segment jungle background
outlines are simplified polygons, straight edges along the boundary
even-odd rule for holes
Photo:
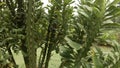
[[[78,0],[78,1],[77,5],[73,6],[73,5],[75,1],[73,0],[49,0],[49,4],[46,5],[48,6],[43,6],[44,4],[45,3],[40,0],[0,0],[0,68],[120,68],[120,18],[120,0]]]

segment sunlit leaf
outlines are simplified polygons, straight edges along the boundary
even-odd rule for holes
[[[100,60],[94,51],[93,50],[92,58],[95,68],[104,68],[103,63],[102,65],[102,61],[101,63]]]
[[[89,20],[90,19],[89,14],[88,16],[85,12],[81,11],[77,13],[81,14],[83,17],[84,17],[88,19]]]
[[[70,46],[75,49],[78,50],[82,47],[81,46],[80,44],[73,41],[69,38],[66,36],[65,39]]]
[[[103,26],[101,27],[106,28],[120,28],[120,24],[118,23],[105,23],[101,25]]]
[[[107,6],[110,6],[118,4],[120,1],[120,0],[114,0]]]

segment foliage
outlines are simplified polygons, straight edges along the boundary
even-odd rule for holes
[[[11,17],[10,12],[8,8],[7,9],[6,4],[7,3],[3,2],[4,5],[1,6],[0,15],[0,25],[1,23],[0,28],[0,49],[2,54],[0,55],[2,56],[4,60],[1,60],[1,64],[3,61],[3,65],[7,64],[8,62],[5,61],[9,60],[11,62],[12,61],[14,63],[12,55],[10,49],[13,45],[16,49],[13,50],[17,51],[18,47],[17,49],[15,44],[20,44],[20,43],[19,39],[22,38],[22,36],[17,34],[17,32],[18,32],[20,31],[12,28],[13,25],[11,19],[10,21]],[[18,39],[14,38],[17,37]]]
[[[114,43],[115,46],[113,46],[113,49],[110,53],[106,54],[103,52],[98,48],[96,48],[97,50],[97,52],[93,54],[92,58],[93,56],[93,62],[95,66],[96,64],[96,67],[94,68],[101,67],[97,65],[100,65],[103,67],[104,65],[104,68],[119,68],[119,65],[118,64],[120,60],[118,59],[120,58],[119,55],[119,47],[120,49],[119,45],[120,47],[119,42],[118,44],[115,40]],[[98,63],[99,60],[101,62]],[[94,51],[93,50],[93,52],[94,52]],[[98,59],[98,57],[99,57],[99,58]],[[97,64],[96,63],[97,61]]]
[[[78,5],[78,15],[74,20],[76,21],[71,25],[75,26],[71,29],[74,31],[69,34],[68,33],[68,38],[65,38],[66,41],[68,46],[65,46],[60,49],[64,49],[62,53],[61,52],[61,56],[63,56],[63,63],[61,64],[61,68],[65,66],[65,67],[74,68],[84,67],[87,68],[92,67],[90,68],[94,67],[90,65],[92,65],[92,61],[90,64],[88,61],[89,61],[90,57],[89,56],[91,55],[86,54],[89,52],[91,45],[97,41],[97,43],[101,43],[100,39],[101,40],[105,42],[105,44],[110,44],[115,45],[113,40],[117,40],[114,38],[117,36],[114,36],[110,35],[106,37],[105,38],[106,34],[110,34],[108,31],[112,33],[113,33],[113,30],[116,31],[116,29],[119,29],[119,23],[113,22],[112,19],[118,16],[119,16],[119,11],[115,10],[118,9],[119,10],[120,8],[115,5],[115,4],[119,3],[116,0],[110,3],[108,2],[110,1],[103,0],[99,1],[99,0],[92,1],[94,0],[92,0],[88,1],[84,0],[80,2],[80,5]],[[95,67],[103,68],[104,65],[102,64],[100,59],[103,57],[97,57],[96,53],[95,55],[94,53],[93,56],[92,60],[94,64]],[[114,6],[116,9],[110,9]],[[71,58],[66,58],[69,56]],[[88,60],[84,60],[87,58]],[[86,64],[87,61],[88,64]],[[113,12],[115,11],[116,13]],[[97,64],[98,63],[100,64]]]
[[[119,38],[117,38],[117,33],[119,32],[120,24],[118,20],[115,19],[119,18],[120,12],[120,7],[116,5],[120,2],[120,0],[115,0],[111,2],[108,0],[79,0],[79,4],[75,7],[71,6],[74,2],[73,0],[52,0],[48,3],[51,3],[45,7],[43,7],[43,3],[39,0],[31,1],[33,0],[15,0],[17,1],[11,0],[3,0],[1,1],[0,2],[0,61],[3,56],[9,56],[4,61],[9,60],[15,64],[14,59],[10,60],[9,59],[12,57],[11,48],[17,53],[20,49],[21,50],[23,55],[26,67],[30,68],[31,67],[37,67],[36,64],[37,64],[39,68],[43,67],[48,68],[49,66],[49,62],[53,51],[56,51],[56,53],[60,54],[62,58],[60,68],[94,68],[92,67],[99,68],[118,68],[119,60],[119,47],[120,45],[115,41]],[[98,48],[96,46],[95,50],[91,49],[92,46],[97,43],[97,45],[106,45],[112,47],[113,47],[113,51],[108,54],[106,54]],[[41,50],[41,51],[38,63],[36,63],[36,51],[40,46]],[[74,10],[77,10],[77,15],[74,14]]]

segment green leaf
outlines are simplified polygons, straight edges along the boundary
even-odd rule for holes
[[[115,6],[112,6],[107,9],[109,10],[106,10],[106,13],[105,18],[109,17],[108,18],[108,20],[111,15],[111,19],[113,15],[113,17],[118,16],[120,15],[120,8]]]
[[[82,31],[83,29],[84,33],[86,31],[84,27],[84,26],[79,23],[77,23],[77,24]]]
[[[64,0],[64,4],[67,5],[73,0]]]
[[[0,61],[3,61],[4,60],[1,48],[0,50]]]
[[[89,20],[90,19],[89,15],[84,12],[85,11],[82,11],[78,12],[78,13]]]
[[[112,23],[114,22],[111,20],[107,20],[103,22],[103,24]]]
[[[120,24],[118,23],[104,23],[106,24],[102,24],[102,28],[120,28]]]
[[[7,4],[5,2],[1,2],[0,5],[1,6]]]
[[[92,6],[93,12],[100,13],[100,12],[99,8],[93,6],[93,8]]]
[[[103,53],[99,47],[95,46],[96,50],[97,50],[98,54],[103,55]]]
[[[100,57],[99,59],[95,52],[93,52],[92,57],[92,58],[95,68],[104,68],[102,63],[100,61]]]
[[[92,12],[92,7],[91,7],[87,5],[83,5],[80,7],[84,10],[88,10],[86,11]]]
[[[114,0],[107,6],[110,6],[118,4],[120,1],[120,0]]]
[[[81,46],[80,44],[73,41],[66,36],[65,39],[70,46],[75,49],[78,50],[82,47]]]
[[[98,5],[98,6],[101,10],[102,15],[105,11],[106,4],[105,6],[106,0],[95,0],[95,4]]]
[[[60,46],[60,52],[61,50],[60,54],[61,56],[67,59],[73,59],[74,58],[72,54],[72,49],[62,46]]]

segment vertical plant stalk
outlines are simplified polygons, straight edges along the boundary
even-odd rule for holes
[[[50,24],[49,24],[47,32],[46,40],[47,42],[45,44],[45,48],[43,48],[42,58],[41,59],[39,68],[41,68],[45,66],[45,64],[44,63],[47,56],[47,54],[48,50],[47,52],[49,44],[50,31]]]
[[[52,51],[54,50],[57,45],[58,38],[57,40],[58,37],[57,36],[58,33],[57,32],[58,28],[59,30],[58,24],[59,26],[59,22],[56,20],[60,19],[58,18],[59,14],[58,16],[56,12],[58,11],[59,12],[60,11],[60,7],[54,4],[51,9],[50,12],[51,10],[50,16],[51,14],[49,22],[49,30],[47,31],[51,32],[49,34],[49,39],[47,47],[48,46],[47,56],[46,54],[45,68],[48,68],[49,63],[51,56]]]
[[[43,48],[40,53],[40,55],[38,61],[38,68],[40,68],[41,64],[41,60],[43,52]]]
[[[27,47],[28,51],[27,49],[28,53],[28,60],[29,60],[28,64],[28,68],[37,68],[36,65],[36,49],[35,44],[36,46],[35,41],[34,39],[35,37],[33,30],[34,28],[33,24],[34,26],[33,17],[33,7],[34,1],[32,0],[28,0],[28,8],[27,6],[28,10],[27,16],[26,19],[27,17],[26,22],[26,41]]]
[[[43,48],[43,52],[42,55],[43,53],[41,60],[39,68],[42,68],[44,66],[44,62],[46,58],[47,51],[48,47],[49,35],[49,31],[48,31],[46,39],[47,43],[45,44],[45,48]],[[48,28],[48,30],[49,30],[49,29]]]
[[[43,55],[40,66],[39,68],[43,68],[41,67],[45,66],[45,68],[48,68],[48,64],[50,59],[51,51],[51,47],[53,47],[53,45],[50,45],[51,41],[50,42],[51,32],[51,27],[50,29],[51,25],[52,24],[49,24],[48,31],[46,39],[47,43],[46,41],[45,47],[43,51]],[[44,63],[45,63],[45,64],[44,65]]]
[[[47,30],[47,33],[45,46],[43,49],[42,58],[41,59],[39,68],[41,68],[46,65],[44,63],[47,56],[48,49],[49,43],[50,31],[50,23]]]
[[[54,38],[55,40],[55,35],[56,31],[52,30],[54,31],[51,31],[50,37],[51,35],[50,39],[50,43],[48,45],[48,51],[45,63],[45,68],[48,68],[48,65],[51,57],[51,53],[54,48],[55,44],[54,46],[55,43]],[[53,25],[52,26],[53,28]]]
[[[52,6],[51,10],[49,11],[51,11],[49,19],[49,24],[48,29],[47,33],[48,31],[46,39],[47,42],[46,42],[44,50],[43,55],[41,62],[41,64],[39,68],[42,68],[42,66],[45,66],[43,67],[48,68],[49,63],[51,56],[51,52],[53,51],[57,40],[55,40],[56,36],[55,38],[56,34],[56,31],[57,27],[56,29],[57,23],[53,21],[58,19],[57,18],[54,11],[56,11],[55,6],[56,5]],[[57,11],[58,11],[58,10],[57,9]],[[45,64],[43,64],[43,63],[44,63]]]

